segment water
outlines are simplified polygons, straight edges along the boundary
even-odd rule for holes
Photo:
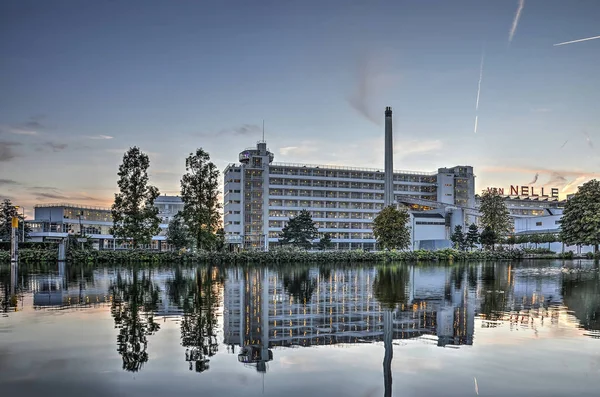
[[[277,269],[251,269],[206,267],[146,268],[142,267],[42,266],[21,267],[16,274],[8,267],[0,267],[0,388],[2,395],[123,396],[183,395],[216,396],[544,396],[599,396],[597,381],[600,371],[600,276],[592,262],[539,262],[460,265],[449,267],[435,265],[345,268],[300,266]]]

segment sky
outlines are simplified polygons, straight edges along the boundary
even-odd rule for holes
[[[135,144],[150,156],[150,182],[167,194],[177,194],[187,155],[199,147],[206,149],[219,169],[237,161],[238,153],[261,139],[263,119],[266,140],[277,162],[344,165],[356,167],[383,168],[384,108],[391,105],[394,113],[395,169],[423,171],[458,165],[473,165],[478,189],[528,184],[560,188],[562,197],[585,181],[599,176],[600,122],[600,39],[557,46],[553,44],[600,35],[600,3],[596,0],[396,1],[195,1],[139,0],[82,2],[77,0],[4,0],[0,4],[0,198],[8,198],[31,214],[33,205],[60,202],[109,207],[117,190],[117,171],[125,151]]]

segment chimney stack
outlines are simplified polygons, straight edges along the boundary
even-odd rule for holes
[[[391,107],[386,107],[385,112],[385,165],[384,172],[385,170],[384,189],[384,207],[391,206],[394,202],[394,192],[393,169],[393,145],[392,122],[392,111]]]

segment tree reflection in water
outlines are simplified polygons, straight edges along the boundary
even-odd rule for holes
[[[138,269],[132,269],[129,277],[124,277],[119,273],[115,281],[109,286],[109,291],[112,296],[111,313],[114,319],[115,327],[120,329],[117,338],[117,350],[122,357],[124,370],[132,372],[138,372],[148,360],[147,346],[148,346],[147,336],[153,334],[159,330],[159,324],[154,321],[153,313],[157,309],[159,298],[159,288],[152,282],[150,274],[143,271],[140,278]]]
[[[373,291],[376,298],[386,309],[395,309],[398,304],[406,304],[408,299],[407,288],[410,277],[408,266],[402,265],[396,266],[387,266],[379,268],[373,284]]]
[[[317,286],[316,278],[311,276],[308,269],[288,269],[283,275],[283,285],[288,294],[293,297],[295,303],[304,304],[310,303],[314,292]]]
[[[600,278],[597,268],[590,272],[585,272],[569,273],[563,274],[562,283],[562,292],[564,303],[578,320],[582,329],[593,331],[600,331]],[[600,335],[594,334],[595,337],[599,337]]]
[[[167,286],[170,299],[184,312],[181,321],[181,345],[186,348],[185,359],[189,364],[189,371],[194,370],[199,373],[209,369],[209,358],[215,355],[218,349],[217,332],[217,317],[216,312],[220,304],[218,291],[222,281],[218,269],[200,268],[196,270],[195,278],[186,278],[181,268],[177,268],[173,278],[167,282]]]

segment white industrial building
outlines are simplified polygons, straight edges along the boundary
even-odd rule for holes
[[[277,244],[279,236],[286,222],[304,209],[308,210],[321,233],[329,233],[336,249],[375,249],[375,241],[372,229],[372,221],[384,206],[384,174],[383,170],[322,165],[273,163],[273,155],[267,148],[266,142],[259,142],[255,149],[247,149],[240,153],[240,164],[229,164],[224,173],[224,226],[227,242],[240,245],[247,249],[267,250]],[[394,171],[394,194],[398,203],[410,198],[421,200],[423,204],[418,209],[430,209],[426,204],[442,203],[450,205],[474,206],[474,177],[472,167],[462,166],[430,172]]]
[[[27,222],[32,230],[30,237],[30,241],[59,241],[71,234],[76,235],[82,234],[91,239],[95,249],[119,249],[128,247],[128,241],[115,240],[110,231],[113,225],[111,210],[107,208],[94,207],[75,204],[62,204],[44,204],[36,205],[34,209],[34,219]],[[177,213],[183,209],[183,202],[179,196],[171,196],[163,195],[156,198],[154,205],[159,209],[159,215],[161,232],[156,236],[152,236],[152,242],[148,248],[161,250],[166,247],[166,238],[165,233],[169,222]]]

